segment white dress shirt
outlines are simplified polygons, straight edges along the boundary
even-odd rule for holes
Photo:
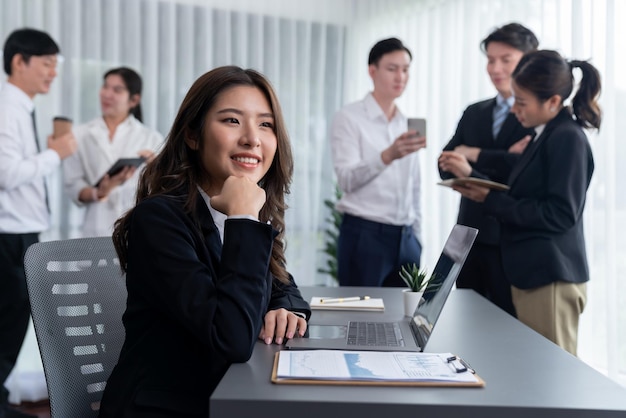
[[[46,201],[45,176],[53,173],[60,163],[59,155],[55,151],[48,149],[38,153],[31,113],[35,106],[30,97],[19,88],[6,81],[0,87],[0,233],[37,233],[47,230],[50,225],[50,216]]]
[[[79,202],[79,195],[81,190],[86,187],[93,187],[97,182],[119,158],[127,158],[138,157],[138,151],[146,149],[157,151],[164,139],[160,133],[145,126],[130,114],[116,129],[112,140],[109,139],[109,131],[102,117],[97,118],[82,125],[76,126],[73,130],[78,145],[77,152],[63,162],[64,186],[65,192],[77,205],[86,207],[81,232],[82,237],[101,236],[111,236],[114,223],[119,217],[134,205],[135,195],[142,166],[137,169],[134,176],[121,185],[112,190],[105,201],[93,202]]]
[[[535,134],[533,138],[533,142],[537,140],[543,132],[545,128],[546,124],[544,124],[542,125],[537,126],[533,129],[535,130]]]
[[[420,240],[421,222],[420,199],[420,184],[421,180],[418,153],[414,152],[385,166],[380,154],[393,143],[399,136],[408,130],[407,119],[397,108],[393,118],[389,121],[371,93],[362,100],[345,106],[335,115],[331,129],[331,149],[336,177],[343,194],[336,206],[338,211],[376,222],[393,225],[412,225],[416,237]]]

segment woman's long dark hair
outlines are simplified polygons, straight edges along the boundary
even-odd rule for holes
[[[540,50],[525,54],[521,59],[512,75],[515,84],[532,93],[542,102],[547,101],[551,96],[557,95],[561,97],[562,102],[568,98],[573,91],[574,83],[573,68],[580,68],[582,75],[578,90],[572,100],[571,105],[576,122],[584,128],[600,128],[602,116],[597,100],[601,90],[601,79],[598,70],[587,61],[574,60],[569,62],[564,59],[558,52],[549,50]]]
[[[266,191],[266,201],[259,215],[260,221],[269,222],[279,233],[274,240],[270,268],[273,275],[282,282],[289,283],[289,278],[286,268],[284,237],[284,215],[286,208],[284,197],[289,191],[293,170],[293,160],[290,143],[279,102],[269,81],[257,71],[233,66],[227,66],[214,69],[203,75],[195,81],[183,101],[162,150],[153,161],[149,163],[140,178],[136,198],[136,204],[149,197],[160,195],[174,195],[176,190],[183,188],[189,191],[184,206],[189,213],[193,213],[199,193],[195,185],[202,184],[206,173],[202,166],[201,157],[202,147],[198,150],[190,149],[184,138],[202,138],[207,114],[222,92],[236,86],[251,86],[259,89],[264,95],[270,105],[274,118],[274,130],[277,140],[277,150],[270,168],[259,184]],[[127,269],[128,230],[133,208],[115,223],[113,239],[123,271]]]
[[[139,74],[133,70],[127,67],[121,67],[108,70],[103,77],[104,81],[109,75],[119,75],[122,79],[129,93],[129,97],[136,95],[141,95],[142,89],[142,80]],[[143,122],[140,100],[135,107],[130,109],[130,112],[138,121]]]

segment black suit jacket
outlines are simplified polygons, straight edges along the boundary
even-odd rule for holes
[[[580,126],[575,122],[567,109],[563,109],[557,116],[548,123],[540,136],[528,146],[509,178],[510,191],[506,192],[490,192],[484,203],[486,212],[496,217],[501,222],[501,253],[506,276],[510,283],[519,288],[526,289],[542,286],[552,282],[561,281],[581,283],[589,279],[583,231],[583,213],[587,191],[594,169],[593,157],[587,138]]]
[[[486,177],[497,182],[506,183],[512,168],[519,158],[518,154],[509,153],[508,148],[525,136],[531,133],[531,130],[522,127],[512,113],[507,116],[495,141],[492,134],[493,112],[497,100],[493,98],[470,105],[464,112],[458,124],[455,134],[443,150],[452,150],[459,145],[465,145],[482,149],[477,162],[471,164],[473,170],[470,176],[479,177]],[[458,223],[479,229],[477,242],[494,245],[499,244],[499,224],[494,218],[483,213],[482,204],[463,197],[461,199],[458,217]],[[439,170],[442,179],[453,177],[451,173]]]
[[[310,310],[293,281],[290,285],[277,284],[269,272],[269,263],[275,231],[270,225],[246,219],[226,220],[223,246],[217,228],[203,199],[199,197],[194,213],[187,213],[183,208],[184,196],[150,198],[140,203],[135,209],[130,222],[127,278],[128,300],[123,320],[126,331],[126,339],[117,364],[107,382],[99,417],[207,417],[210,395],[232,362],[246,362],[250,357],[266,312],[280,307],[310,315]]]

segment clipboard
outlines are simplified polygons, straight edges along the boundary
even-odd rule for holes
[[[352,386],[384,386],[407,387],[463,387],[480,388],[485,387],[485,381],[471,370],[475,381],[473,382],[434,381],[432,380],[366,380],[356,378],[338,379],[299,378],[292,378],[278,377],[278,368],[280,353],[286,351],[279,351],[275,353],[271,377],[271,382],[275,384],[317,385]],[[390,352],[383,352],[386,354],[393,354]],[[455,359],[461,359],[455,356]]]
[[[461,177],[459,178],[452,178],[441,181],[436,184],[449,187],[451,187],[456,185],[463,186],[466,184],[471,184],[484,187],[495,190],[500,191],[505,191],[510,189],[508,185],[480,178],[472,177]]]

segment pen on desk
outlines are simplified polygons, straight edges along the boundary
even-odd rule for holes
[[[320,299],[320,303],[324,304],[329,303],[337,303],[350,302],[352,301],[367,300],[371,298],[368,296],[355,296],[355,297],[333,298],[324,298]]]

